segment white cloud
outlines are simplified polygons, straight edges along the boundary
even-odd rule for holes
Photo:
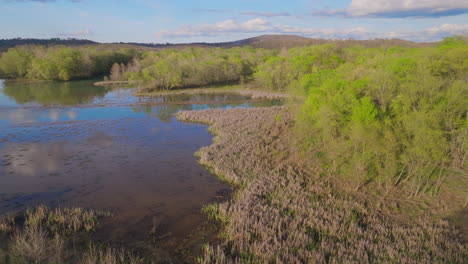
[[[435,27],[428,28],[426,31],[430,34],[432,35],[449,34],[454,35],[452,34],[460,35],[464,35],[468,34],[468,24],[443,24],[443,25]]]
[[[260,18],[256,18],[242,23],[239,23],[232,19],[230,19],[210,25],[190,26],[189,25],[183,26],[178,29],[174,31],[162,31],[157,33],[157,37],[176,37],[199,36],[209,36],[218,35],[219,33],[236,32],[248,33],[253,32],[264,32],[269,31],[273,29],[270,22],[266,20]]]
[[[292,34],[297,34],[306,36],[314,38],[320,38],[343,39],[354,38],[358,39],[365,38],[371,34],[367,29],[363,27],[345,28],[301,28],[285,26],[277,26],[277,33]]]
[[[155,34],[159,37],[164,37],[168,38],[179,37],[208,36],[217,36],[221,34],[234,33],[271,33],[294,34],[306,35],[310,37],[331,38],[359,38],[369,32],[364,27],[346,28],[301,28],[279,25],[274,25],[269,21],[259,18],[254,19],[239,23],[234,20],[230,19],[210,25],[191,26],[187,25],[172,31],[162,31]]]
[[[193,9],[193,12],[200,13],[234,13],[246,16],[265,17],[286,17],[291,16],[291,14],[287,12],[272,12],[252,11],[238,11],[231,9]]]
[[[88,37],[94,35],[94,32],[90,29],[86,29],[82,30],[73,32],[67,32],[56,34],[60,37],[81,37],[79,38]]]
[[[375,17],[425,17],[423,16],[435,17],[455,15],[466,13],[468,12],[468,0],[402,0],[352,0],[348,7],[346,9],[324,10],[311,13],[316,15],[337,16],[345,16],[358,17],[362,16]]]
[[[412,40],[417,41],[436,41],[441,39],[447,37],[455,35],[461,35],[468,36],[468,24],[444,24],[442,25],[428,28],[418,31],[410,31],[392,32],[388,32],[382,35],[382,37],[387,38],[399,38]]]
[[[291,16],[291,14],[287,12],[262,12],[248,11],[244,11],[246,12],[241,12],[241,15],[252,16],[269,17],[284,17]]]
[[[157,33],[156,36],[162,38],[168,38],[207,37],[211,37],[236,33],[269,34],[292,34],[301,35],[314,38],[341,39],[363,39],[386,38],[398,38],[417,41],[436,41],[448,36],[459,35],[468,35],[468,24],[445,24],[438,26],[415,31],[406,31],[382,32],[372,31],[364,27],[336,28],[302,27],[295,27],[284,25],[276,25],[266,20],[259,18],[241,22],[237,22],[231,19],[209,25],[191,26],[187,25],[171,31],[162,31]]]

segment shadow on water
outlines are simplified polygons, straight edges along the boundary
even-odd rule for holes
[[[5,132],[0,135],[0,213],[18,210],[39,204],[54,206],[72,206],[113,210],[114,216],[95,234],[97,241],[127,246],[157,259],[171,259],[181,263],[187,256],[197,251],[202,244],[213,238],[214,229],[200,212],[202,205],[229,198],[230,186],[221,182],[198,164],[197,159],[192,155],[200,148],[210,144],[212,138],[205,125],[178,122],[173,115],[180,110],[280,105],[282,101],[242,102],[251,98],[234,94],[179,95],[141,98],[133,97],[131,89],[94,87],[87,80],[67,83],[22,83],[0,83],[0,129]],[[180,104],[176,102],[194,102],[194,104]],[[145,103],[126,106],[122,104]],[[157,105],[162,102],[171,104]],[[218,102],[208,104],[201,102]]]

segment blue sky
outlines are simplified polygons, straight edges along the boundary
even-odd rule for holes
[[[417,41],[435,41],[447,36],[468,34],[468,0],[330,0],[240,0],[232,1],[200,0],[196,1],[174,0],[116,0],[112,1],[98,0],[0,0],[0,38],[28,37],[35,38],[59,37],[64,38],[84,38],[102,42],[149,42],[153,43],[210,42],[229,41],[266,34],[292,34],[318,38],[346,39],[399,38]]]

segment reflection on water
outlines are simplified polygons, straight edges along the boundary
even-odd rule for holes
[[[283,103],[279,100],[249,101],[248,97],[233,93],[223,94],[210,94],[190,95],[184,94],[149,97],[136,97],[132,95],[133,90],[128,88],[110,87],[105,88],[92,85],[94,81],[52,82],[39,82],[35,83],[7,82],[0,81],[0,127],[35,123],[40,122],[62,122],[86,120],[117,119],[128,117],[141,117],[147,115],[154,116],[167,123],[176,112],[184,110],[198,110],[210,108],[255,107],[278,105]]]
[[[98,235],[100,240],[120,242],[142,250],[158,248],[160,254],[172,256],[175,250],[188,250],[191,239],[187,239],[190,234],[205,224],[204,219],[200,212],[202,205],[221,199],[226,199],[229,192],[229,186],[219,181],[199,165],[193,153],[201,147],[211,144],[211,136],[204,125],[178,122],[173,115],[178,111],[222,107],[241,107],[264,106],[282,103],[278,101],[243,102],[247,97],[234,94],[179,95],[135,98],[131,89],[94,87],[89,80],[66,83],[15,83],[5,82],[0,89],[0,170],[0,213],[38,204],[81,206],[90,208],[111,209],[115,216]]]
[[[111,88],[92,86],[93,81],[90,81],[61,82],[4,82],[3,86],[3,94],[13,100],[18,104],[35,103],[46,105],[74,105],[92,102],[96,98],[102,98]]]
[[[17,175],[14,180],[18,179],[18,176],[26,176],[31,177],[39,175],[47,175],[55,173],[61,166],[61,159],[66,158],[63,142],[58,141],[53,144],[48,144],[32,143],[25,145],[20,149],[16,149],[16,144],[8,145],[2,149],[6,154],[2,159],[4,167],[8,169],[7,173],[11,175],[13,174]],[[2,182],[2,184],[9,184],[12,182]]]

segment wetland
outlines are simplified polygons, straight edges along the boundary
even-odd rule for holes
[[[212,229],[201,212],[203,205],[228,199],[231,192],[230,186],[222,182],[200,165],[194,155],[198,149],[211,144],[212,136],[205,125],[178,121],[174,116],[178,111],[217,108],[243,108],[279,105],[281,100],[253,99],[248,96],[232,93],[172,94],[150,97],[137,97],[133,95],[134,89],[130,87],[100,87],[92,85],[94,81],[48,82],[24,82],[0,81],[0,159],[0,209],[1,213],[15,212],[43,204],[52,207],[77,207],[112,211],[113,215],[94,235],[99,242],[132,248],[144,253],[157,254],[160,258],[181,260],[209,239]],[[194,233],[199,238],[193,239]]]

